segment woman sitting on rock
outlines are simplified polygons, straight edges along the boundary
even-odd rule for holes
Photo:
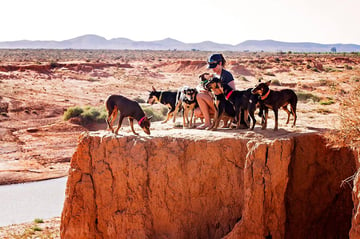
[[[207,129],[211,127],[211,118],[215,113],[214,101],[212,96],[210,92],[203,87],[198,88],[197,100],[199,107],[195,111],[196,117],[200,118],[204,118],[204,123],[196,128],[200,129]],[[214,54],[209,57],[208,62],[208,68],[213,70],[217,77],[221,80],[222,84],[226,84],[230,86],[235,91],[235,84],[234,79],[231,73],[224,69],[226,61],[222,54]],[[205,80],[208,80],[213,76],[209,74],[204,74],[199,77],[202,77],[203,84]]]

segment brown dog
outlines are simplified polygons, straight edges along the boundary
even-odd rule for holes
[[[133,119],[137,120],[139,125],[143,130],[146,134],[150,135],[150,121],[151,117],[146,117],[145,113],[137,102],[120,95],[110,95],[105,102],[105,106],[107,110],[108,114],[106,121],[110,129],[114,134],[114,130],[112,126],[117,116],[118,112],[120,112],[120,115],[117,129],[115,130],[115,134],[117,134],[121,126],[123,120],[126,116],[128,118],[132,132],[136,135],[139,135],[135,131],[133,125]]]
[[[265,113],[264,118],[262,124],[262,129],[266,129],[267,125],[268,112],[268,108],[270,108],[274,111],[275,119],[275,125],[274,130],[278,130],[278,109],[281,108],[287,112],[288,116],[286,124],[288,124],[290,119],[290,114],[294,115],[293,127],[295,126],[297,117],[296,112],[297,103],[298,99],[294,91],[290,89],[285,89],[278,91],[274,90],[270,90],[269,86],[272,81],[266,81],[268,82],[258,84],[252,91],[253,94],[258,94],[260,97],[260,103],[263,105]],[[290,111],[288,110],[287,105],[290,105]]]

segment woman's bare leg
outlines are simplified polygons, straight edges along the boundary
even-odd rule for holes
[[[207,93],[198,93],[197,96],[197,101],[202,114],[204,118],[204,125],[203,125],[199,128],[207,128],[211,126],[211,120],[210,115],[213,115],[215,111],[215,110],[212,97]]]

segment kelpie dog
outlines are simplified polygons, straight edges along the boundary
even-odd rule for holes
[[[194,110],[197,105],[196,97],[197,93],[197,92],[196,88],[191,88],[187,86],[184,86],[180,91],[180,95],[178,101],[177,108],[182,108],[183,110],[183,127],[187,127],[186,126],[191,128],[193,125]],[[188,117],[190,112],[190,121]],[[175,110],[175,115],[177,111],[178,110]],[[175,116],[174,118],[174,123],[175,121]]]
[[[108,126],[114,134],[114,130],[112,126],[116,118],[119,110],[120,112],[118,126],[116,130],[115,129],[115,134],[117,134],[121,126],[123,120],[126,116],[128,118],[132,132],[136,135],[139,135],[134,130],[133,123],[133,119],[137,120],[139,125],[143,130],[146,134],[150,135],[150,121],[151,117],[146,117],[145,113],[137,102],[120,95],[110,95],[105,102],[105,106],[108,113],[106,120]]]
[[[250,122],[248,122],[249,116],[250,116],[253,122],[253,124],[251,128],[251,130],[253,130],[256,123],[256,119],[255,118],[254,113],[256,109],[257,99],[257,97],[251,93],[252,88],[245,90],[239,91],[241,90],[233,90],[230,86],[226,85],[225,85],[221,87],[221,88],[225,96],[226,100],[230,101],[233,105],[235,110],[235,119],[237,123],[237,127],[239,130],[241,121],[242,121],[246,124],[246,128],[250,127]]]
[[[166,105],[168,107],[167,118],[161,123],[165,123],[170,120],[170,119],[174,114],[175,109],[177,101],[177,97],[178,93],[177,91],[155,91],[157,90],[153,87],[152,86],[152,91],[149,92],[149,96],[147,102],[148,103],[152,105],[153,104],[157,102],[159,102],[162,104]]]
[[[225,126],[227,121],[232,122],[235,117],[235,111],[233,105],[227,100],[226,100],[225,96],[222,91],[220,79],[216,77],[213,77],[205,86],[207,89],[212,91],[215,96],[215,100],[214,105],[216,110],[214,122],[210,128],[208,129],[216,130],[219,125],[220,121],[223,120]]]
[[[208,90],[210,90],[206,88],[208,87],[206,87],[208,83],[213,77],[213,75],[209,73],[206,72],[201,74],[200,73],[199,77],[201,80],[201,84],[203,88]]]
[[[278,130],[278,109],[281,108],[287,112],[288,116],[286,124],[289,124],[290,114],[293,114],[294,118],[293,126],[295,126],[297,117],[296,112],[297,103],[298,99],[294,91],[290,89],[285,89],[277,91],[268,89],[271,82],[271,80],[264,83],[258,84],[252,91],[253,94],[258,94],[260,97],[260,102],[263,104],[265,112],[264,119],[262,123],[262,129],[266,129],[267,126],[268,108],[270,108],[274,111],[275,119],[275,125],[274,130]],[[288,110],[287,105],[291,105],[290,106],[291,111]]]

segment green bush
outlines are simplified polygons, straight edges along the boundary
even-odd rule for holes
[[[34,232],[38,231],[42,231],[43,229],[40,227],[36,225],[35,225],[31,228]]]
[[[71,107],[67,109],[64,113],[63,119],[66,121],[72,118],[76,117],[80,117],[83,122],[85,123],[96,122],[100,122],[105,121],[107,114],[105,108],[106,107],[95,108],[97,107],[86,106],[82,108],[78,106],[74,106],[76,107]]]
[[[105,122],[107,116],[107,112],[104,106],[100,107],[85,106],[85,107],[76,106],[74,107],[70,107],[64,112],[63,119],[66,121],[70,119],[70,118],[79,117],[83,123],[100,122]],[[140,104],[140,106],[144,111],[147,116],[152,116],[151,122],[152,121],[159,121],[164,120],[167,113],[167,107],[163,106],[155,108],[151,107],[152,106]]]
[[[35,218],[34,221],[36,223],[44,223],[43,219],[39,218]]]
[[[145,106],[145,104],[142,108],[147,116],[152,116],[151,122],[152,121],[161,121],[165,119],[165,116],[167,112],[167,108],[165,107],[160,107],[160,109],[157,109],[157,110],[150,106]]]
[[[81,107],[77,106],[73,107],[71,107],[67,109],[64,113],[63,118],[65,121],[69,120],[71,118],[78,117],[83,113],[83,109]]]
[[[87,121],[97,121],[98,117],[100,114],[99,110],[95,108],[88,106],[86,106],[80,116]]]
[[[315,102],[319,102],[320,100],[321,99],[317,96],[311,93],[305,92],[299,92],[295,93],[297,94],[299,101],[306,101],[311,100]]]
[[[330,105],[335,103],[335,101],[333,99],[329,98],[325,99],[323,99],[319,101],[319,104],[324,105]]]

